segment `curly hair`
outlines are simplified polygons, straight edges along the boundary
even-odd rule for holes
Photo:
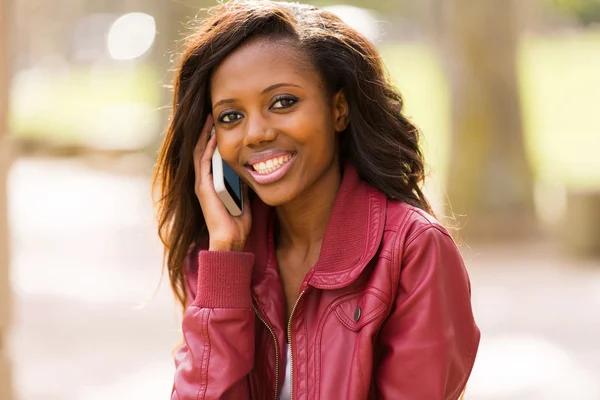
[[[388,77],[380,55],[374,45],[332,13],[312,6],[290,3],[255,0],[229,2],[209,9],[207,18],[186,38],[174,80],[174,93],[171,119],[160,150],[153,185],[160,197],[156,202],[158,215],[158,231],[165,248],[165,262],[168,269],[171,286],[179,302],[185,307],[187,300],[183,262],[191,247],[208,235],[202,212],[194,191],[193,150],[200,134],[203,123],[211,111],[210,80],[213,72],[227,56],[251,38],[286,39],[306,55],[320,75],[328,93],[344,92],[349,108],[349,121],[346,131],[340,138],[340,161],[354,166],[363,180],[384,193],[388,198],[404,202],[433,214],[432,208],[421,190],[425,175],[424,157],[419,144],[419,130],[403,113],[403,99]]]

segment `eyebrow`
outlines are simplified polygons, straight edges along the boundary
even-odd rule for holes
[[[278,88],[283,87],[289,86],[292,87],[299,87],[301,86],[289,83],[278,83],[270,86],[269,86],[261,91],[261,95],[263,95]],[[228,104],[232,103],[236,101],[236,99],[232,98],[228,98],[230,99],[225,99],[221,100],[214,104],[213,109],[222,104]]]

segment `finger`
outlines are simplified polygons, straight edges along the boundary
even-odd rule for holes
[[[212,114],[209,113],[206,120],[201,132],[201,137],[205,138],[204,139],[203,142],[206,142],[214,125]]]
[[[209,114],[202,129],[194,150],[194,156],[196,160],[200,159],[202,155],[209,137],[210,133],[213,128],[213,119],[211,114]]]
[[[215,151],[216,147],[216,135],[213,135],[209,140],[199,162],[199,170],[200,168],[199,174],[202,181],[204,181],[212,176],[211,172],[212,162],[212,157]]]

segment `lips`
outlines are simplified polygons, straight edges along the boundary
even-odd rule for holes
[[[261,162],[265,162],[269,159],[276,158],[282,156],[290,155],[294,153],[293,151],[289,151],[278,149],[269,149],[265,150],[251,154],[245,162],[249,165],[253,165]]]
[[[251,158],[249,158],[246,168],[253,179],[259,184],[269,184],[280,180],[285,176],[295,161],[296,155],[295,153],[274,150],[270,150],[254,154]]]

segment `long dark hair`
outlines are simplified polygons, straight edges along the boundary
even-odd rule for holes
[[[419,130],[403,114],[403,99],[391,83],[378,52],[372,43],[344,23],[335,14],[311,6],[292,3],[260,1],[234,1],[209,9],[209,16],[184,40],[184,48],[174,80],[174,96],[171,120],[159,154],[154,177],[154,187],[160,194],[157,204],[160,237],[165,247],[165,258],[173,291],[183,306],[187,301],[183,263],[188,251],[194,243],[208,234],[200,207],[194,192],[193,150],[204,122],[211,109],[209,86],[212,72],[229,54],[250,38],[262,37],[278,39],[291,39],[293,45],[306,54],[320,73],[329,94],[343,89],[349,108],[349,125],[340,140],[340,161],[353,164],[361,178],[384,193],[388,198],[402,201],[433,214],[431,207],[421,189],[425,176],[423,155],[419,145]]]

